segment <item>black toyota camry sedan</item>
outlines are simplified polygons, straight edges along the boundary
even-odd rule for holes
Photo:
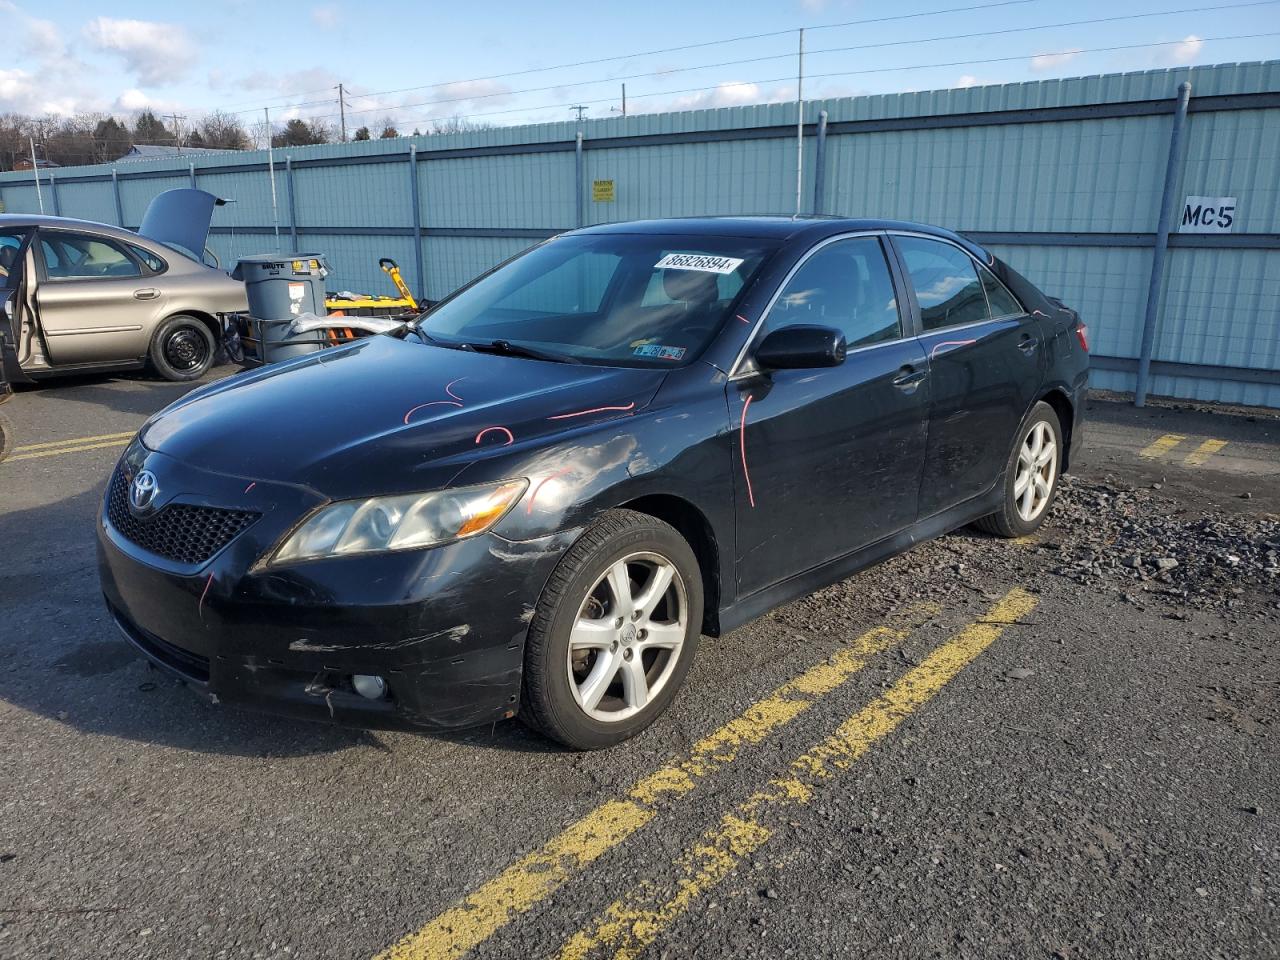
[[[150,419],[124,454],[108,486],[98,526],[102,585],[110,612],[128,639],[154,661],[220,701],[361,725],[467,726],[517,715],[567,746],[590,749],[613,745],[647,727],[679,692],[699,642],[920,542],[971,522],[1002,536],[1026,535],[1043,523],[1079,435],[1088,364],[1085,324],[980,246],[943,229],[911,223],[844,219],[718,218],[623,223],[564,233],[510,260],[455,293],[399,334],[372,337],[202,387]]]

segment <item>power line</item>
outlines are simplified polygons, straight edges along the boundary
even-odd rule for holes
[[[805,51],[807,56],[847,52],[953,40],[1031,32],[1042,30],[1117,22],[1161,16],[1276,5],[1280,0],[1249,0],[1249,1],[1214,7],[1191,7],[1165,11],[1104,17],[960,34],[943,35],[909,40],[886,41]],[[501,91],[450,98],[440,98],[397,105],[382,105],[348,112],[354,115],[396,111],[441,104],[474,102],[480,100],[596,85],[719,68],[790,59],[796,56],[793,52],[739,59],[594,80],[576,81],[511,91]],[[333,119],[338,115],[324,114],[311,119]],[[366,98],[398,91],[385,91],[380,94],[361,95]]]
[[[479,77],[453,80],[352,96],[373,97],[468,83],[474,83],[584,66],[589,66],[649,56],[759,39],[764,39],[793,34],[797,28],[785,29],[700,42],[527,69]],[[997,2],[973,4],[905,14],[868,18],[810,26],[805,29],[822,30],[926,18],[956,13],[1041,3],[1047,0],[997,0]],[[292,108],[329,102],[330,100],[319,100],[296,104],[280,104]],[[279,100],[326,91],[309,91],[291,95],[283,95],[270,99]],[[256,112],[261,106],[261,102],[258,107],[230,112],[243,113]]]
[[[929,63],[815,74],[806,74],[808,80],[955,66],[964,66],[1024,60],[1034,56],[1060,56],[1179,45],[1188,42],[1186,39],[1092,48],[1077,48],[993,58],[944,62],[933,61]],[[521,107],[462,115],[464,119],[557,109],[563,109],[563,101],[528,107]],[[686,94],[719,89],[722,83],[698,87],[638,94],[629,93],[629,100]],[[1207,43],[1280,36],[1280,31],[1263,33],[1198,38],[1199,42]],[[740,81],[741,84],[766,84],[792,81],[796,78],[792,75]],[[438,115],[406,121],[405,125],[428,123],[436,120],[447,119],[447,115]],[[581,101],[584,106],[614,102],[614,97]]]

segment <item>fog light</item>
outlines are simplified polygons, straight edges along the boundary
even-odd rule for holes
[[[361,696],[371,700],[378,700],[385,698],[387,687],[386,682],[381,676],[373,675],[353,675],[352,680],[352,685],[355,691]]]

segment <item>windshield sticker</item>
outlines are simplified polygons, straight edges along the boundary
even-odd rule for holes
[[[737,258],[708,255],[671,253],[665,256],[655,265],[655,269],[677,269],[726,274],[732,273],[745,261],[741,258]]]
[[[686,348],[682,347],[670,346],[655,344],[647,344],[636,347],[633,351],[634,355],[654,359],[673,361],[680,361],[686,353]]]

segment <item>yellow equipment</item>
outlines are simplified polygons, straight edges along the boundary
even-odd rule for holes
[[[399,297],[372,296],[348,298],[326,295],[325,304],[328,313],[341,312],[348,315],[363,316],[396,316],[407,313],[417,313],[421,309],[404,281],[397,263],[389,258],[381,258],[378,265],[390,277],[398,292]]]
[[[389,258],[382,258],[379,262],[380,268],[387,273],[402,298],[409,304],[412,309],[417,310],[418,306],[407,285],[403,279],[397,263]]]

